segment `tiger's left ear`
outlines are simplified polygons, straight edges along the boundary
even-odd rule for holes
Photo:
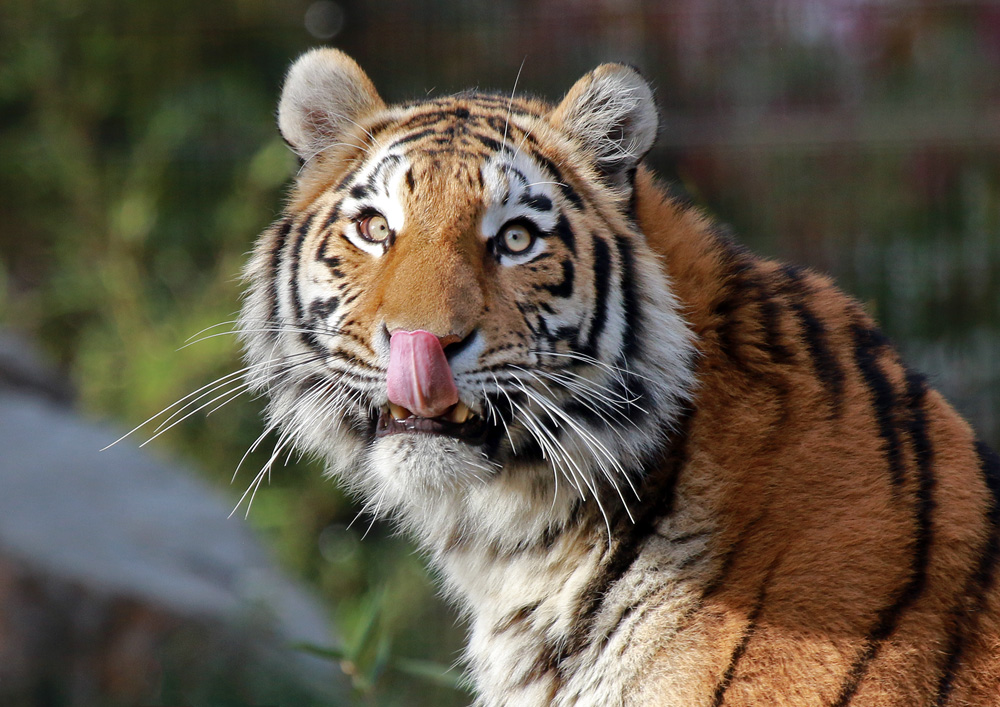
[[[278,110],[279,130],[290,147],[304,160],[309,160],[325,149],[346,139],[347,135],[357,128],[360,120],[386,107],[366,73],[349,56],[334,48],[318,48],[305,53],[290,68],[283,87]]]
[[[636,166],[653,145],[658,127],[658,116],[651,87],[634,68],[621,64],[603,64],[577,81],[550,116],[550,122],[564,131],[590,154],[598,171],[614,189],[630,190]]]

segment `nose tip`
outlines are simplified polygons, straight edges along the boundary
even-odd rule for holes
[[[449,334],[445,336],[437,336],[438,340],[442,348],[445,349],[449,346],[458,342],[462,340],[463,337],[461,337],[456,334]]]

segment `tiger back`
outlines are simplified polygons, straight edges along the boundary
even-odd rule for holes
[[[394,517],[424,547],[469,625],[468,664],[480,705],[1000,705],[1000,597],[995,580],[1000,514],[1000,461],[920,375],[908,369],[860,306],[818,274],[753,256],[697,209],[671,196],[640,162],[657,135],[657,114],[650,86],[630,67],[605,64],[578,81],[559,104],[473,92],[387,107],[358,65],[337,50],[307,52],[288,73],[279,108],[279,128],[303,163],[283,216],[261,236],[246,271],[248,287],[240,323],[253,386],[269,395],[268,422],[286,444],[320,455],[374,515]]]

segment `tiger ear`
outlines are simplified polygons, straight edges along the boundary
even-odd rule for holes
[[[658,115],[651,87],[635,68],[620,64],[603,64],[577,81],[550,116],[552,124],[562,129],[589,153],[598,171],[613,188],[630,189],[636,166],[653,145],[658,130]]]
[[[341,51],[330,48],[318,48],[305,53],[291,66],[285,79],[278,110],[279,130],[286,141],[301,158],[308,160],[324,149],[339,141],[360,119],[386,107],[370,79],[354,61]]]

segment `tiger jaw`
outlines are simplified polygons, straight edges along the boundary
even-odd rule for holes
[[[381,409],[375,429],[376,438],[402,434],[423,434],[442,435],[452,437],[472,445],[482,444],[485,440],[488,426],[484,418],[474,412],[463,402],[459,401],[439,417],[421,417],[398,405],[391,403]]]

